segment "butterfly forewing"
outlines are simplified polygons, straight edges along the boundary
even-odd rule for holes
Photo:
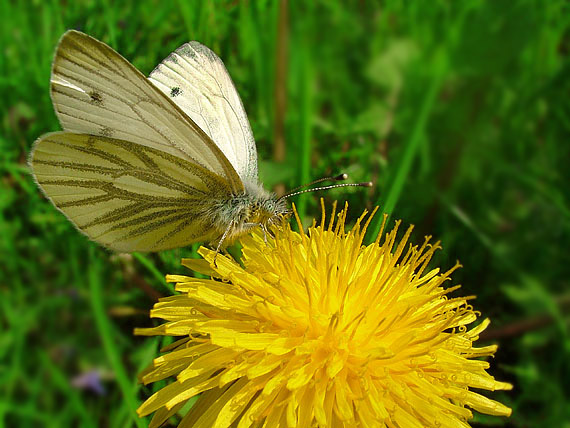
[[[257,156],[254,138],[241,100],[229,75],[221,59],[208,48],[194,41],[183,45],[169,56],[150,74],[149,79],[181,108],[216,144],[223,152],[234,167],[242,179],[257,180]]]
[[[229,189],[221,178],[196,164],[163,151],[131,142],[106,137],[61,132],[44,135],[35,144],[31,160],[35,177],[41,188],[57,207],[82,231],[92,239],[116,251],[156,251],[184,246],[191,242],[210,239],[213,233],[205,215],[209,207],[207,202],[225,197]]]
[[[243,184],[232,165],[208,135],[173,102],[119,54],[105,44],[77,31],[68,31],[60,40],[52,67],[51,88],[52,100],[59,119],[65,131],[113,138],[160,150],[207,169],[225,179],[233,192],[243,191]]]

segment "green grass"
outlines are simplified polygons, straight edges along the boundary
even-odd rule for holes
[[[132,336],[133,327],[152,325],[146,314],[158,295],[170,294],[162,274],[183,272],[180,257],[196,257],[196,246],[157,254],[113,255],[84,238],[41,196],[27,170],[26,158],[33,141],[44,133],[59,129],[49,97],[50,64],[57,40],[66,29],[77,28],[107,42],[146,74],[178,45],[196,38],[222,56],[244,101],[257,140],[262,180],[269,189],[281,183],[288,188],[331,173],[348,172],[354,182],[374,180],[374,189],[338,189],[323,195],[327,202],[349,200],[352,218],[377,204],[394,219],[416,224],[415,240],[428,233],[442,240],[444,249],[434,262],[447,269],[458,259],[465,265],[453,278],[463,285],[462,294],[478,294],[475,307],[494,321],[483,344],[499,341],[501,346],[490,371],[499,379],[514,383],[514,391],[492,395],[514,408],[510,419],[477,416],[475,426],[570,427],[570,343],[567,314],[570,301],[570,15],[567,2],[559,0],[384,2],[290,2],[287,22],[289,47],[286,75],[285,162],[277,163],[272,159],[276,124],[275,85],[279,13],[277,1],[158,2],[60,1],[33,2],[0,0],[2,54],[0,58],[1,127],[0,146],[0,427],[145,426],[133,413],[138,404],[160,386],[140,387],[135,376],[156,354],[161,341]],[[99,370],[106,393],[102,395],[72,387],[71,379],[89,370]],[[319,211],[317,194],[295,199],[306,226]]]

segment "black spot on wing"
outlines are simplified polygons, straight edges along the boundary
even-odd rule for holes
[[[103,100],[102,95],[98,92],[94,90],[93,90],[89,92],[89,94],[90,100],[92,104],[100,106],[103,102]]]
[[[114,132],[112,128],[105,126],[100,129],[99,134],[101,136],[108,137],[112,137]]]
[[[182,94],[182,89],[181,91],[180,87],[173,87],[172,89],[171,87],[170,95],[171,97],[175,97]]]

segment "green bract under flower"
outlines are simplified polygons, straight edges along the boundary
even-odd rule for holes
[[[448,294],[460,287],[443,288],[443,284],[458,265],[444,273],[437,269],[427,270],[428,264],[439,244],[430,245],[428,237],[420,247],[407,244],[411,227],[396,245],[398,225],[381,240],[382,231],[374,244],[363,246],[363,237],[371,217],[364,213],[349,233],[344,230],[347,207],[336,216],[334,208],[330,220],[314,224],[306,234],[292,231],[288,225],[276,230],[266,244],[261,233],[243,238],[243,267],[230,257],[219,255],[213,263],[215,252],[205,248],[199,250],[204,260],[183,260],[183,265],[212,277],[203,279],[177,275],[166,276],[182,294],[163,299],[152,309],[151,316],[166,320],[160,327],[138,330],[137,334],[180,336],[184,337],[168,347],[140,377],[147,384],[176,375],[176,380],[153,395],[139,409],[140,416],[156,412],[151,426],[157,426],[179,411],[189,399],[198,395],[199,399],[183,417],[180,426],[189,427],[401,427],[467,427],[473,409],[486,414],[508,416],[512,410],[470,389],[511,389],[510,384],[497,381],[485,371],[490,364],[478,358],[495,354],[496,346],[474,347],[473,343],[490,322],[486,319],[468,330],[478,315],[467,302],[473,297],[450,298]]]

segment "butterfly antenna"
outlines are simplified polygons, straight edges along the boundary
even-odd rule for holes
[[[308,189],[287,194],[278,199],[289,198],[300,194],[319,191],[325,190],[342,187],[372,187],[374,183],[370,182],[364,182],[360,183],[346,183],[326,186]]]
[[[282,199],[286,199],[294,194],[298,194],[294,192],[296,192],[301,189],[319,183],[326,181],[342,181],[347,179],[349,174],[343,173],[336,176],[326,177],[318,179],[306,184],[302,185],[290,190],[284,195],[278,198],[278,200]]]

